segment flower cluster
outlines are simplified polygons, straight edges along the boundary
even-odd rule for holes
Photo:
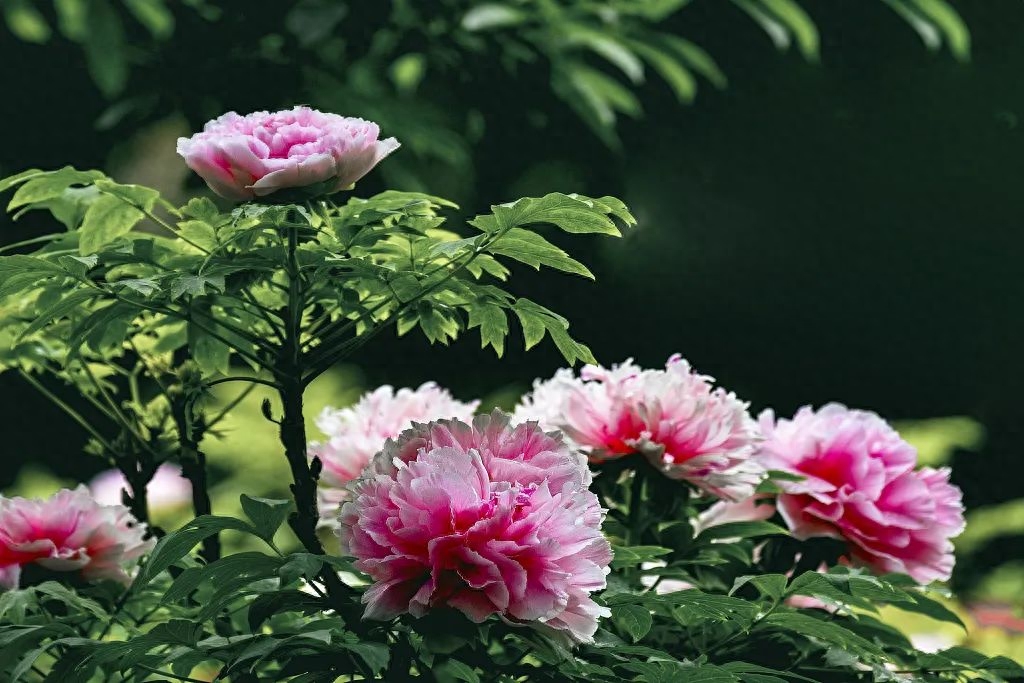
[[[345,484],[359,476],[375,454],[381,450],[388,439],[395,437],[415,423],[449,418],[470,419],[478,406],[478,401],[465,403],[454,399],[448,391],[428,381],[417,389],[401,388],[396,392],[393,387],[385,385],[363,395],[355,405],[343,409],[325,408],[317,418],[317,425],[327,437],[326,441],[311,443],[309,456],[319,458],[323,466],[319,484],[319,506],[322,524],[332,526],[336,523],[338,507],[345,496]]]
[[[455,608],[477,623],[494,614],[515,623],[542,623],[580,643],[593,639],[599,617],[608,615],[589,595],[605,586],[612,551],[601,530],[604,513],[595,495],[586,489],[591,477],[582,458],[556,435],[544,433],[536,423],[512,425],[508,416],[496,411],[467,423],[452,420],[417,426],[386,446],[362,478],[351,484],[352,498],[341,507],[339,535],[344,552],[356,557],[356,567],[370,575],[376,583],[363,595],[367,618],[385,620],[407,612],[419,617],[434,607]]]
[[[561,370],[552,379],[536,383],[532,392],[516,410],[519,419],[536,419],[545,427],[560,430],[586,451],[592,461],[599,462],[639,452],[669,477],[685,480],[699,489],[724,499],[739,500],[750,496],[765,474],[754,458],[757,442],[756,424],[747,412],[747,404],[720,388],[713,388],[712,378],[695,373],[686,361],[676,355],[670,358],[664,370],[642,370],[629,360],[608,370],[599,366],[585,366],[578,379],[568,370]]]
[[[0,588],[18,588],[23,566],[35,564],[49,570],[63,572],[78,572],[85,581],[111,580],[127,584],[130,578],[128,571],[135,561],[152,548],[154,541],[145,539],[146,529],[133,518],[126,507],[119,505],[102,505],[93,498],[84,485],[72,490],[62,490],[47,499],[0,498]]]
[[[758,456],[767,468],[799,475],[799,481],[781,481],[777,503],[779,511],[797,538],[834,537],[847,541],[851,560],[880,573],[896,572],[907,574],[920,583],[949,579],[954,563],[952,539],[965,528],[960,490],[949,483],[949,469],[915,468],[918,459],[915,449],[876,414],[830,403],[817,411],[805,406],[790,420],[776,419],[770,410],[761,415],[760,423],[766,439]]]
[[[207,123],[203,131],[188,138],[179,138],[176,149],[191,169],[200,175],[214,192],[228,199],[239,201],[263,197],[285,189],[306,188],[308,194],[329,194],[352,185],[400,146],[395,138],[380,140],[378,124],[360,119],[345,117],[300,106],[292,109],[271,113],[264,111],[241,116],[232,111]]]

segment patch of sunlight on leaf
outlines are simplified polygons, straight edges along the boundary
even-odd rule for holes
[[[1024,535],[1024,499],[1017,499],[1005,503],[977,508],[967,511],[967,527],[963,534],[954,541],[959,553],[968,553],[974,551],[981,545],[999,535],[1020,533]]]
[[[30,464],[21,468],[14,482],[2,492],[5,497],[20,496],[28,498],[48,497],[61,488],[72,488],[77,485],[73,479],[60,478],[49,470],[35,465]]]
[[[938,466],[948,463],[956,449],[976,451],[984,444],[985,430],[982,424],[968,417],[960,416],[949,417],[897,422],[894,425],[901,435],[918,450],[919,464],[923,466]]]

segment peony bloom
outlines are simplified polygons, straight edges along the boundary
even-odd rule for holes
[[[590,477],[581,457],[572,453],[557,437],[545,434],[534,424],[511,427],[506,415],[478,416],[471,426],[454,420],[415,427],[377,456],[361,479],[351,484],[352,496],[342,507],[338,532],[344,552],[356,558],[356,565],[376,582],[363,596],[366,618],[386,620],[407,612],[419,618],[432,608],[453,607],[478,624],[493,614],[513,623],[543,624],[577,642],[591,642],[600,618],[610,613],[591,599],[590,593],[604,588],[612,551],[601,530],[604,513],[595,495],[585,489]]]
[[[144,539],[146,529],[133,518],[127,508],[120,505],[103,505],[94,500],[84,485],[73,490],[63,489],[47,499],[0,498],[0,586],[11,589],[17,588],[23,565],[37,564],[46,569],[64,572],[79,572],[86,581],[111,580],[127,584],[130,579],[127,569],[154,545],[154,539]]]
[[[191,502],[191,483],[182,476],[181,468],[176,465],[165,463],[158,467],[154,476],[147,486],[147,502],[150,510],[154,511],[178,508]],[[89,490],[95,501],[102,505],[120,505],[123,501],[122,492],[131,488],[119,470],[113,469],[99,473],[89,484]]]
[[[328,437],[327,441],[310,444],[310,456],[318,457],[324,466],[319,484],[321,522],[329,526],[335,524],[339,505],[345,495],[344,485],[351,480],[357,478],[376,453],[382,449],[387,439],[395,437],[415,423],[447,418],[471,419],[479,403],[474,401],[468,403],[455,400],[449,392],[432,383],[425,383],[415,390],[404,388],[397,391],[386,385],[363,395],[354,406],[342,409],[325,408],[317,419],[317,425]]]
[[[685,480],[699,489],[728,500],[741,500],[751,495],[763,476],[763,471],[753,457],[757,440],[757,426],[747,413],[747,406],[733,394],[712,386],[712,378],[696,374],[682,357],[675,355],[669,359],[665,370],[641,370],[629,360],[609,370],[598,366],[585,366],[578,379],[568,370],[560,370],[553,379],[535,383],[533,391],[515,411],[518,419],[536,419],[545,427],[562,430],[597,463],[639,451],[668,477]]]
[[[778,509],[797,538],[828,536],[847,541],[851,560],[880,573],[903,572],[922,584],[949,578],[954,564],[952,539],[965,528],[960,490],[949,483],[949,470],[926,468],[915,470],[917,451],[876,414],[831,403],[816,411],[808,407],[801,408],[792,420],[778,419],[768,410],[759,418],[766,438],[759,457],[767,468],[803,476],[803,480],[777,482],[784,492],[777,497]]]
[[[229,112],[207,123],[203,131],[190,137],[178,139],[177,150],[190,168],[201,176],[213,191],[225,198],[238,201],[254,199],[285,189],[302,188],[310,195],[328,194],[349,187],[400,146],[395,138],[380,140],[378,125],[361,119],[344,117],[300,106],[279,112],[257,112],[243,116]]]

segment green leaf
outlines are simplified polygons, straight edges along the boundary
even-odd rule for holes
[[[252,522],[258,534],[263,538],[271,540],[281,525],[287,518],[292,506],[291,502],[287,500],[260,498],[242,494],[240,500],[243,510]]]
[[[747,584],[753,585],[762,595],[770,598],[773,602],[777,602],[782,598],[786,591],[788,579],[784,574],[764,574],[760,575],[751,575],[739,577],[735,580],[733,585],[728,594],[733,595],[738,589]]]
[[[0,179],[0,192],[3,192],[34,177],[47,173],[39,169],[29,169]]]
[[[676,57],[670,53],[648,44],[637,41],[632,44],[634,50],[656,69],[659,74],[669,85],[679,101],[683,103],[689,103],[693,101],[697,91],[696,79]]]
[[[644,78],[644,69],[641,60],[634,54],[635,44],[627,45],[621,42],[612,35],[602,31],[592,29],[584,25],[575,23],[566,23],[559,28],[560,36],[569,46],[585,46],[618,68],[633,84],[640,84]]]
[[[147,561],[140,570],[132,586],[132,590],[138,590],[146,585],[162,572],[187,555],[195,546],[208,537],[225,530],[235,530],[258,535],[252,526],[238,519],[223,516],[205,515],[195,519],[161,539],[154,548]]]
[[[618,628],[630,636],[634,643],[638,642],[651,630],[653,623],[653,618],[649,608],[643,606],[630,604],[617,605],[612,610],[612,619]]]
[[[461,21],[462,28],[468,31],[475,32],[507,27],[521,24],[527,19],[527,15],[522,11],[506,4],[486,2],[478,4],[466,12]]]
[[[938,601],[916,591],[908,591],[908,595],[914,599],[911,601],[898,603],[893,605],[900,610],[924,615],[936,620],[957,625],[966,631],[967,627],[957,614]]]
[[[4,190],[17,184],[21,185],[12,198],[7,207],[8,211],[27,205],[60,198],[68,188],[75,185],[84,185],[92,183],[96,180],[104,177],[102,173],[95,171],[79,171],[70,166],[66,166],[56,171],[43,172],[37,171],[27,171],[5,179],[0,186],[0,190]]]
[[[23,41],[41,44],[47,43],[52,34],[50,27],[43,16],[32,4],[29,0],[4,0],[3,9],[7,26],[13,34]]]
[[[286,563],[282,565],[278,573],[282,586],[289,585],[301,577],[314,578],[321,570],[324,563],[322,557],[308,553],[294,553],[289,555]]]
[[[466,683],[480,683],[480,678],[474,669],[460,660],[450,658],[438,664],[431,669],[431,673],[439,683],[453,683],[456,681],[463,681]]]
[[[379,643],[367,643],[339,643],[338,646],[355,654],[360,657],[375,674],[379,674],[387,665],[390,657],[389,651],[387,646]]]
[[[227,375],[230,369],[231,348],[225,343],[205,330],[192,322],[188,323],[188,341],[189,349],[193,359],[204,373]]]
[[[832,621],[830,616],[826,619],[801,611],[774,612],[759,622],[759,626],[789,631],[805,637],[820,640],[837,646],[863,660],[873,661],[882,657],[882,651],[879,646],[859,636],[843,626],[837,621]]]
[[[87,66],[93,80],[105,96],[112,97],[120,93],[126,84],[128,75],[128,67],[125,54],[124,28],[118,13],[109,0],[90,0],[89,11],[85,13],[86,29],[83,37]]]
[[[21,333],[17,339],[21,340],[37,332],[53,321],[69,316],[78,311],[84,303],[91,301],[97,297],[97,291],[89,289],[75,289],[39,314]]]
[[[724,523],[707,528],[697,536],[696,543],[709,542],[713,540],[740,538],[753,538],[774,535],[791,535],[788,530],[778,525],[765,521],[741,521]]]
[[[172,35],[175,23],[173,14],[162,1],[148,0],[122,0],[125,5],[140,23],[144,25],[155,38],[166,39]]]
[[[617,236],[621,234],[615,224],[606,214],[612,212],[605,199],[595,200],[579,195],[570,195],[559,193],[552,193],[539,198],[524,198],[508,204],[491,206],[498,229],[542,223],[552,224],[568,233],[593,233]]]
[[[589,279],[594,279],[593,274],[581,263],[572,258],[565,252],[536,233],[519,228],[512,228],[504,235],[493,242],[487,249],[490,253],[511,258],[531,266],[539,270],[541,266],[551,267],[568,273],[580,275]]]
[[[715,87],[721,89],[727,86],[727,78],[710,55],[698,45],[677,36],[662,33],[658,42],[662,43],[665,47],[680,56],[691,69],[704,77]]]
[[[672,549],[658,546],[622,546],[612,545],[613,557],[611,564],[612,568],[619,568],[633,566],[670,554]]]
[[[223,292],[225,288],[225,277],[221,275],[208,276],[204,275],[181,274],[169,280],[169,291],[172,302],[187,294],[189,297],[206,295],[208,289],[218,292]]]
[[[481,348],[486,348],[489,344],[493,347],[498,357],[502,357],[504,350],[504,341],[509,331],[507,315],[501,306],[487,302],[478,302],[469,307],[468,324],[469,330],[480,326]]]
[[[969,31],[963,20],[952,5],[944,0],[907,0],[906,4],[910,5],[930,23],[941,31],[950,50],[956,59],[964,62],[969,61],[971,54],[971,39]]]
[[[117,197],[109,195],[101,195],[86,210],[80,230],[81,236],[79,246],[80,254],[85,255],[95,253],[114,240],[130,231],[144,216],[143,212]]]

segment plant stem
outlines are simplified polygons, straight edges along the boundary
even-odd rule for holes
[[[198,447],[205,429],[200,425],[192,425],[193,420],[188,420],[186,400],[183,396],[172,403],[173,416],[177,426],[182,474],[190,483],[193,508],[196,517],[212,514],[212,505],[209,493],[208,479],[205,454]],[[221,557],[221,547],[219,534],[215,533],[203,539],[201,555],[208,565]]]
[[[298,244],[297,227],[287,226],[288,252],[286,267],[289,280],[288,289],[288,307],[283,316],[285,323],[284,338],[274,375],[283,411],[279,434],[291,472],[293,481],[291,488],[296,509],[289,519],[289,525],[306,550],[311,554],[324,555],[324,549],[317,535],[319,516],[317,505],[317,475],[312,471],[308,455],[308,448],[303,411],[304,375],[304,356],[301,349],[301,328],[303,300],[302,286],[296,252]],[[344,599],[352,593],[329,566],[325,565],[320,574],[322,580],[333,605],[354,626],[358,623]]]

